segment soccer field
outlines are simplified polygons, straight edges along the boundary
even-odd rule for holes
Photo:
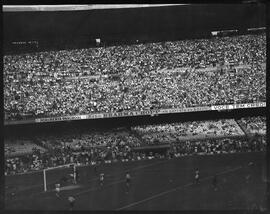
[[[190,210],[205,209],[210,210],[247,209],[254,205],[265,207],[266,178],[266,160],[265,153],[259,152],[253,153],[227,154],[204,156],[193,156],[170,159],[121,162],[110,164],[104,164],[98,168],[98,173],[104,173],[105,177],[104,186],[99,186],[99,176],[95,174],[93,166],[79,167],[80,179],[78,185],[70,185],[60,192],[60,198],[57,198],[53,189],[53,185],[62,174],[68,173],[68,169],[64,169],[53,171],[48,176],[48,182],[51,189],[47,193],[43,192],[43,176],[41,172],[30,174],[10,176],[6,176],[6,196],[5,209],[56,210],[69,210],[68,196],[72,196],[76,199],[74,209],[77,210]],[[131,175],[131,185],[129,193],[126,193],[125,174],[126,170],[129,170]],[[197,167],[200,171],[200,182],[198,185],[194,184],[194,174]],[[217,173],[217,181],[218,188],[216,192],[212,186],[212,178]],[[10,194],[15,191],[15,196]],[[251,177],[247,182],[247,176]]]

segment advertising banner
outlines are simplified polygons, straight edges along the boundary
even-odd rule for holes
[[[97,113],[86,115],[79,115],[65,116],[55,117],[41,118],[33,119],[18,121],[5,121],[5,125],[16,124],[23,124],[32,123],[37,122],[35,123],[50,122],[63,121],[76,120],[91,119],[112,118],[121,117],[140,116],[144,116],[148,115],[152,116],[161,114],[178,113],[190,112],[209,111],[231,110],[236,109],[251,108],[266,107],[266,102],[262,102],[258,103],[253,103],[237,104],[221,105],[209,106],[199,107],[179,108],[169,109],[151,110],[137,111],[119,112],[101,113]]]

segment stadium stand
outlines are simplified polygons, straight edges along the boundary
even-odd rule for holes
[[[217,121],[197,122],[196,121],[192,122],[181,123],[165,124],[160,125],[146,126],[134,127],[133,130],[137,132],[141,135],[143,140],[149,144],[166,143],[178,141],[193,140],[195,139],[223,137],[234,136],[243,136],[244,134],[241,129],[234,120],[221,120]]]
[[[81,133],[74,129],[72,134],[68,134],[64,132],[53,135],[36,136],[31,139],[26,139],[22,149],[18,149],[14,151],[13,155],[9,155],[8,149],[5,149],[5,175],[11,174],[23,173],[66,164],[92,165],[98,162],[102,162],[109,163],[118,161],[141,160],[151,158],[179,157],[185,155],[196,155],[229,153],[259,151],[265,151],[266,147],[266,138],[265,134],[259,138],[251,138],[244,134],[246,130],[242,131],[234,119],[228,119],[226,120],[177,123],[160,125],[153,125],[132,127],[131,130],[126,129],[105,131],[90,131],[85,133]],[[154,147],[166,143],[168,146],[167,155],[155,153],[146,153],[145,151],[135,149],[150,146]],[[266,120],[264,116],[257,118],[245,118],[240,120],[248,124],[246,127],[265,127]],[[10,139],[5,139],[5,148],[10,148]],[[13,139],[11,144],[18,145],[17,141]],[[22,154],[17,151],[28,151]],[[260,132],[259,128],[253,130]],[[36,145],[43,145],[43,148]]]
[[[247,118],[241,118],[241,120],[239,122],[245,126],[246,131],[250,134],[261,134],[266,135],[266,118],[264,117],[249,117]]]
[[[266,149],[266,141],[265,137],[262,141],[251,141],[244,139],[231,139],[225,138],[223,139],[216,140],[210,139],[212,140],[196,141],[186,141],[185,143],[174,145],[171,148],[168,152],[168,153],[172,153],[175,157],[177,157],[185,155],[196,155],[217,154],[223,154],[239,152],[263,151],[267,150]]]
[[[94,48],[43,52],[18,55],[4,55],[4,111],[6,120],[20,120],[26,118],[64,116],[102,112],[140,111],[152,109],[179,108],[227,104],[265,102],[266,98],[265,68],[266,56],[266,38],[265,33],[207,39],[188,40]]]
[[[44,152],[47,150],[35,144],[28,140],[6,140],[5,143],[5,155],[9,157],[12,156],[20,156],[29,154],[34,153],[32,152],[39,150],[40,152]]]

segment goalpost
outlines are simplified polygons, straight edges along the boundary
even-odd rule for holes
[[[68,176],[71,177],[74,184],[78,183],[77,182],[76,173],[76,164],[67,164],[65,165],[64,165],[43,169],[43,180],[44,192],[46,192],[48,191],[48,187],[49,185],[53,185],[57,182],[58,184],[60,180],[62,177]],[[50,176],[52,177],[52,181],[49,181],[51,180],[47,178]],[[48,174],[51,173],[51,175]],[[54,187],[55,186],[51,187],[54,188]]]

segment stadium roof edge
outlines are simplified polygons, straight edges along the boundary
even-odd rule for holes
[[[91,5],[3,5],[3,12],[14,12],[35,11],[62,11],[83,10],[89,10],[108,9],[113,9],[132,8],[136,8],[155,7],[172,6],[187,5],[185,4],[95,4]]]

